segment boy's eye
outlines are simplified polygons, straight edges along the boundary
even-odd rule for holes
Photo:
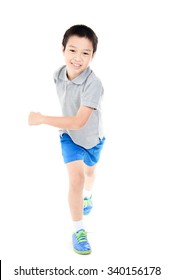
[[[75,50],[74,49],[70,49],[70,52],[75,52]]]
[[[89,53],[85,52],[84,51],[84,55],[89,55]]]

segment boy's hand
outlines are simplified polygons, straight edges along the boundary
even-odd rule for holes
[[[41,113],[37,112],[38,113],[32,112],[30,112],[28,119],[28,124],[31,125],[39,125],[43,123],[43,115]]]

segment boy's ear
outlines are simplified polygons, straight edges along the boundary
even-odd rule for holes
[[[92,56],[92,59],[95,57],[96,53],[95,51]]]
[[[62,52],[64,53],[65,50],[63,44],[62,47]]]

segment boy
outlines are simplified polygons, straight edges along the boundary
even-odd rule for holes
[[[60,128],[60,138],[62,153],[67,169],[69,177],[69,191],[68,195],[69,205],[74,227],[74,232],[72,236],[73,247],[74,251],[80,254],[91,254],[91,247],[87,239],[87,234],[84,228],[83,221],[83,215],[89,214],[92,208],[92,197],[91,193],[95,175],[96,164],[99,159],[101,150],[105,140],[102,129],[101,110],[101,102],[103,94],[103,88],[100,80],[95,75],[89,66],[97,49],[98,39],[96,35],[92,29],[84,25],[74,25],[65,32],[62,43],[63,53],[65,60],[65,65],[57,70],[54,75],[54,79],[62,111],[63,116],[57,117],[46,116],[39,113],[31,112],[29,116],[29,125],[36,125],[45,124]]]

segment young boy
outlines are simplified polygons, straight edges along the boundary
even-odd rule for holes
[[[95,75],[89,66],[97,49],[98,39],[96,35],[92,29],[84,25],[74,25],[65,32],[62,43],[64,59],[66,65],[58,69],[54,74],[54,78],[63,116],[58,117],[46,116],[39,113],[31,112],[29,116],[29,125],[36,125],[45,124],[60,128],[60,138],[62,153],[67,169],[69,177],[69,191],[68,195],[69,205],[74,227],[74,232],[72,236],[73,247],[74,251],[80,254],[91,254],[91,247],[87,239],[87,234],[84,228],[83,221],[83,215],[89,214],[93,206],[91,193],[95,175],[95,169],[105,140],[102,127],[101,110],[101,104],[103,93],[103,88],[100,80]]]

